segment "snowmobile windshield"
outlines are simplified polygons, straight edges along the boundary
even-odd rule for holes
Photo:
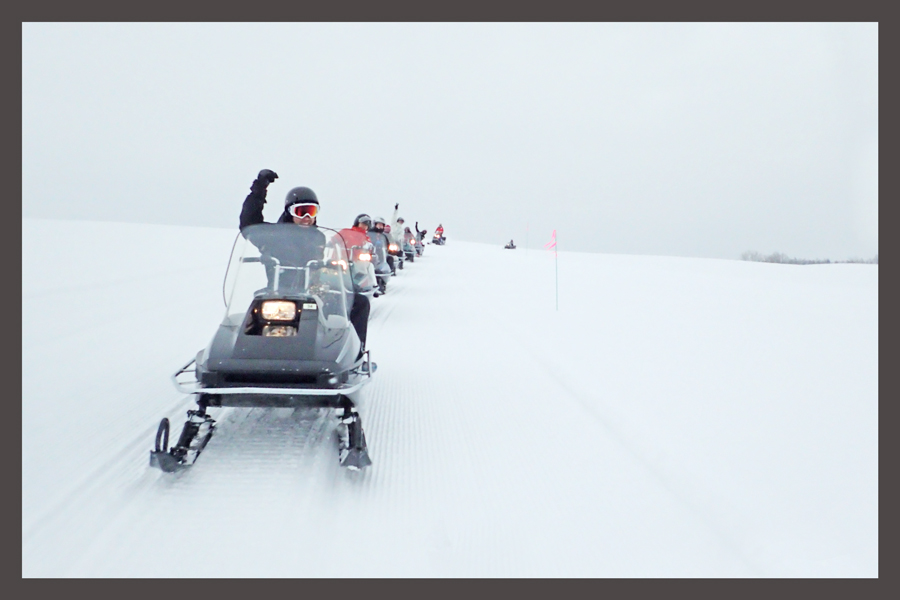
[[[349,268],[348,254],[341,238],[332,230],[320,227],[305,227],[290,223],[262,223],[244,228],[237,236],[226,274],[223,291],[226,308],[226,320],[242,320],[255,298],[287,299],[316,303],[321,317],[326,320],[333,314],[346,320],[353,291]]]
[[[387,241],[385,235],[377,233],[371,236],[374,247],[373,262],[376,266],[386,262],[387,250]]]

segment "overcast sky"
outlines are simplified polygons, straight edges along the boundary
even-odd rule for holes
[[[878,28],[876,23],[712,23],[329,24],[27,23],[23,25],[23,216],[236,227],[241,205],[258,170],[271,167],[281,177],[270,187],[266,218],[276,220],[289,188],[303,184],[315,190],[323,205],[319,224],[343,227],[361,212],[389,217],[397,201],[404,217],[431,231],[441,221],[449,238],[502,244],[513,238],[539,248],[557,228],[561,250],[738,258],[744,250],[779,251],[801,258],[868,258],[878,253]]]

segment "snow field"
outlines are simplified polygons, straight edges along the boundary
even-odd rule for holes
[[[555,308],[553,255],[450,240],[404,268],[371,307],[368,347],[379,366],[361,411],[374,466],[357,474],[338,468],[333,416],[322,409],[216,409],[217,433],[194,468],[173,476],[146,467],[158,419],[169,416],[176,436],[191,401],[174,390],[168,377],[209,341],[223,313],[222,279],[235,230],[25,219],[23,228],[23,577],[508,577],[877,577],[877,389],[878,273],[876,265],[779,265],[720,260],[560,252],[558,312]]]

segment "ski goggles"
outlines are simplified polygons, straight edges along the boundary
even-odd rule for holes
[[[288,213],[294,217],[301,218],[305,216],[316,217],[319,209],[319,205],[307,203],[300,203],[298,204],[294,204],[288,207]]]

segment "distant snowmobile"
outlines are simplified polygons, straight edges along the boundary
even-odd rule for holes
[[[415,239],[416,243],[415,248],[417,256],[422,256],[424,252],[426,243],[425,239],[427,234],[427,230],[425,229],[420,230],[418,227],[418,221],[415,224],[415,232],[416,230]]]
[[[378,295],[385,294],[388,281],[391,275],[391,269],[387,261],[388,251],[388,244],[386,236],[382,234],[374,234],[373,241],[374,251],[372,255],[372,261],[377,279]]]
[[[402,245],[402,249],[406,260],[412,263],[415,259],[416,255],[416,243],[415,236],[411,231],[409,227],[406,227],[403,236]]]
[[[154,450],[150,454],[150,465],[166,472],[178,471],[194,464],[215,431],[215,422],[207,413],[208,407],[331,407],[338,413],[339,461],[344,468],[361,469],[371,464],[357,406],[363,386],[370,381],[376,369],[368,350],[362,352],[359,338],[348,317],[353,295],[349,253],[340,236],[334,235],[324,248],[323,259],[296,265],[297,248],[308,242],[308,229],[291,224],[264,224],[245,227],[235,241],[224,285],[226,314],[210,344],[172,376],[176,389],[194,395],[199,409],[190,410],[178,441],[169,449],[169,420],[164,418],[158,428]]]
[[[432,243],[438,245],[444,245],[446,241],[444,234],[444,229],[441,223],[436,228]]]
[[[395,268],[392,273],[396,276],[396,269],[403,269],[403,264],[404,254],[399,244],[389,240],[388,249],[388,254],[394,258]],[[391,226],[386,224],[385,227],[385,232],[390,237]]]
[[[418,234],[415,237],[415,242],[414,247],[416,256],[422,256],[424,252],[424,235]]]
[[[405,253],[401,250],[399,245],[395,243],[391,242],[388,246],[388,253],[394,257],[398,268],[402,270],[405,267],[403,266]]]
[[[504,246],[504,249],[516,249],[516,245],[515,245],[513,240],[510,240],[510,242]]]

